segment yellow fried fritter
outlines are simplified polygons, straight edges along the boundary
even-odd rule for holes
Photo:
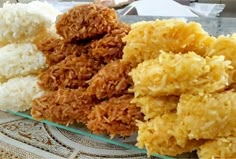
[[[132,28],[128,35],[123,38],[123,41],[127,43],[123,51],[124,51],[123,60],[127,61],[135,65],[145,60],[146,60],[158,57],[161,50],[168,52],[179,53],[185,53],[191,51],[193,51],[200,55],[204,55],[212,43],[216,38],[209,36],[207,32],[204,31],[200,24],[193,22],[186,23],[182,20],[176,19],[168,19],[166,20],[160,20],[145,22],[139,22],[131,26]]]
[[[200,148],[197,152],[199,159],[234,159],[236,156],[236,137],[228,137],[224,138],[217,138],[213,140],[208,141],[204,144],[200,146]]]
[[[177,113],[180,117],[189,132],[188,136],[191,139],[213,139],[217,137],[225,137],[233,135],[236,135],[236,92],[227,91],[227,92],[218,93],[201,95],[195,96],[196,95],[185,94],[181,95],[180,101],[177,108]]]
[[[144,119],[147,120],[155,118],[156,116],[163,115],[163,114],[171,112],[176,111],[177,106],[179,99],[179,97],[175,96],[167,96],[157,97],[147,96],[144,96],[140,97],[135,97],[131,102],[136,104],[139,108],[140,107],[142,114],[143,112],[145,116]]]
[[[137,141],[137,146],[140,148],[146,148],[149,154],[151,154],[155,153],[173,156],[184,153],[185,152],[190,152],[194,150],[200,145],[204,142],[202,140],[196,141],[198,140],[189,140],[187,136],[187,131],[180,120],[177,119],[177,115],[175,113],[171,113],[169,114],[165,114],[162,116],[158,116],[155,118],[145,122],[138,122],[138,128],[139,126]]]
[[[145,95],[158,96],[179,95],[183,93],[195,93],[197,94],[203,92],[213,92],[224,89],[228,84],[228,80],[229,78],[227,72],[230,68],[230,62],[224,60],[224,56],[220,56],[208,57],[204,58],[192,52],[184,54],[177,54],[162,52],[158,58],[145,61],[139,64],[136,68],[132,70],[130,74],[133,80],[134,84],[134,88],[135,96]]]

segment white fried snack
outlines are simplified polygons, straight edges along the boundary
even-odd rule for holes
[[[17,43],[22,42],[32,42],[36,41],[40,38],[43,38],[47,36],[50,30],[53,23],[54,23],[59,12],[46,2],[42,2],[36,1],[27,4],[19,3],[13,4],[15,3],[7,3],[9,2],[3,4],[3,8],[0,8],[0,46],[2,45],[3,46],[7,44],[17,42]]]
[[[20,76],[24,76],[30,74],[36,74],[47,67],[46,60],[46,58],[42,52],[37,49],[37,48],[34,44],[30,43],[23,43],[19,44],[9,44],[1,48],[0,49],[0,83],[3,82],[7,81],[8,79]]]
[[[160,58],[155,59],[147,60],[139,64],[136,68],[132,70],[130,74],[133,80],[134,84],[134,91],[136,97],[144,95],[159,96],[175,95],[179,95],[183,93],[194,93],[209,92],[213,92],[224,89],[228,84],[228,76],[227,72],[230,68],[230,61],[225,61],[223,56],[215,56],[211,58],[209,57],[204,58],[192,52],[184,54],[177,54],[162,52],[159,57]]]
[[[177,109],[177,113],[180,117],[189,132],[188,137],[191,139],[213,139],[217,137],[228,137],[226,136],[236,135],[236,92],[226,91],[228,92],[217,93],[213,94],[209,94],[194,96],[196,95],[185,94],[181,95],[179,103]]]
[[[186,23],[182,20],[178,19],[169,19],[167,20],[159,20],[147,22],[139,22],[132,25],[131,28],[132,28],[128,35],[123,38],[123,41],[127,43],[123,51],[124,51],[123,60],[127,61],[135,65],[145,60],[146,60],[158,57],[161,49],[167,52],[182,53],[193,51],[200,55],[205,55],[205,54],[209,47],[215,39],[215,38],[208,35],[208,33],[203,30],[200,24],[193,22]]]

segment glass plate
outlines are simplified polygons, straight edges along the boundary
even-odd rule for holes
[[[82,124],[71,125],[69,126],[62,125],[52,122],[45,120],[41,120],[40,122],[59,128],[69,131],[74,133],[92,138],[96,140],[97,140],[108,143],[113,144],[120,147],[136,151],[142,153],[146,154],[147,152],[146,150],[137,148],[135,145],[136,141],[136,138],[137,134],[134,134],[133,136],[126,138],[124,138],[116,137],[112,139],[107,136],[93,134]],[[29,112],[16,112],[9,110],[6,112],[16,115],[33,120],[34,120],[30,114]],[[157,157],[161,159],[175,159],[172,157],[162,155],[154,154],[151,156]]]

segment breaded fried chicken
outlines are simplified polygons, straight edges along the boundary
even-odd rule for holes
[[[50,38],[43,42],[38,45],[38,49],[43,52],[46,57],[47,61],[48,64],[51,65],[55,64],[61,61],[66,57],[70,55],[74,55],[79,56],[84,53],[87,53],[88,49],[87,51],[88,46],[84,43],[65,43],[62,39]]]
[[[87,81],[100,69],[100,63],[91,58],[84,54],[79,57],[78,57],[72,55],[67,57],[62,61],[61,62],[54,65],[53,65],[39,75],[39,85],[43,88],[49,90],[56,90],[59,88],[68,88],[75,89],[79,87],[87,87],[88,85]]]
[[[56,24],[57,33],[63,37],[65,41],[69,41],[78,40],[88,39],[96,37],[99,35],[103,35],[109,32],[117,22],[117,16],[115,10],[109,8],[101,5],[91,4],[87,4],[83,5],[79,5],[69,10],[69,11],[58,17]]]
[[[88,118],[88,115],[91,110],[91,108],[95,105],[97,101],[96,100],[93,96],[91,96],[83,90],[77,90],[79,89],[74,90],[70,89],[60,89],[56,91],[53,91],[41,97],[36,99],[33,101],[33,105],[31,111],[32,117],[38,120],[42,120],[45,119],[51,121],[61,124],[71,124],[75,122],[79,122],[86,123]]]
[[[95,74],[89,82],[89,86],[87,90],[92,94],[95,94],[98,99],[103,99],[111,97],[115,95],[120,95],[127,91],[127,89],[131,84],[132,86],[132,81],[128,74],[131,68],[130,65],[123,62],[119,60],[115,61],[113,61],[109,63],[99,70],[97,74]]]
[[[91,48],[90,53],[91,53],[93,57],[106,63],[107,63],[112,60],[119,59],[122,57],[123,53],[123,51],[122,51],[125,44],[126,43],[122,42],[122,38],[126,35],[127,35],[130,30],[130,26],[124,23],[119,23],[116,28],[107,34],[102,38],[98,40],[93,41],[90,46]]]
[[[136,120],[143,120],[143,116],[139,108],[134,105],[136,104],[131,104],[130,102],[133,97],[133,95],[124,95],[120,97],[114,97],[95,106],[92,110],[88,117],[88,121],[87,126],[93,133],[100,134],[105,133],[103,134],[108,134],[112,137],[116,136],[114,135],[119,135],[125,137],[125,136],[129,136],[137,130],[136,124]]]

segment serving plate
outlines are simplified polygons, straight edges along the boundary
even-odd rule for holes
[[[145,157],[146,158],[147,151],[144,149],[140,149],[135,146],[137,134],[133,134],[132,136],[125,138],[118,137],[110,138],[109,136],[103,135],[97,135],[92,133],[82,124],[76,124],[67,126],[58,124],[47,120],[42,120],[38,122],[40,122],[50,126],[58,128],[62,130],[68,131],[74,134],[77,134],[86,138],[90,138],[94,141],[110,144],[109,148],[108,147],[104,149],[110,149],[113,146],[117,146],[121,148],[123,150],[130,150],[131,153],[138,154],[142,156],[141,158]],[[192,153],[188,153],[179,156],[173,157],[156,154],[152,154],[151,157],[152,158],[166,159],[183,158],[196,158],[196,154]],[[34,120],[28,111],[24,112],[17,112],[9,110],[7,112],[11,114],[13,114],[22,117],[32,120]]]

